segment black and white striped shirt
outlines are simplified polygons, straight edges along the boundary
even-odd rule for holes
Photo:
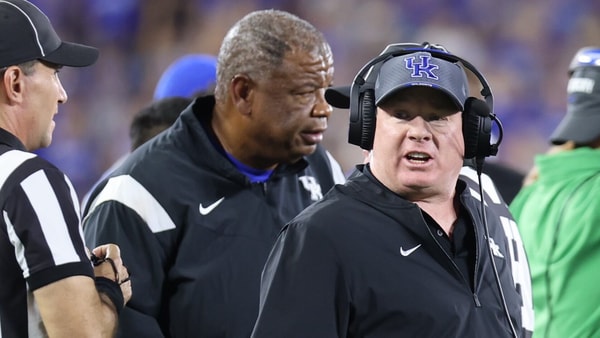
[[[33,291],[58,280],[75,275],[87,275],[93,278],[93,270],[85,251],[81,229],[77,196],[68,178],[57,168],[47,161],[25,150],[24,146],[15,136],[0,128],[0,274],[2,281],[0,285],[0,337],[41,337],[46,336],[38,309],[33,300]]]

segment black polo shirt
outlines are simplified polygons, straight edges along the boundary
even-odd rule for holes
[[[431,232],[436,240],[448,255],[454,262],[461,273],[469,283],[470,287],[473,288],[474,278],[475,254],[475,236],[472,223],[466,212],[461,205],[457,220],[455,221],[452,234],[449,237],[442,228],[433,218],[423,211],[424,218],[429,226]]]

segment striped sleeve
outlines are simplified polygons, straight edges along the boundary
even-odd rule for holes
[[[1,192],[4,203],[2,207],[2,222],[14,250],[17,261],[31,289],[35,289],[60,279],[74,275],[94,275],[85,251],[79,215],[77,196],[68,178],[58,169],[39,157],[31,157],[22,162],[5,180]]]

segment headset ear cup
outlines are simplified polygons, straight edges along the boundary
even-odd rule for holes
[[[477,134],[479,127],[479,120],[478,116],[472,115],[466,108],[463,114],[463,131],[464,143],[465,151],[464,156],[467,160],[476,156],[477,150],[478,141]]]
[[[489,116],[489,108],[485,102],[470,96],[465,102],[463,114],[463,134],[465,149],[465,159],[486,157],[492,155],[492,147],[490,143],[491,139],[491,130],[492,122]]]
[[[374,91],[371,89],[369,89],[364,92],[360,106],[362,119],[361,148],[368,150],[372,149],[374,137],[376,117],[376,109],[374,101]]]

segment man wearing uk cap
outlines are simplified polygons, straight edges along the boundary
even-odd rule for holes
[[[357,75],[350,92],[350,102],[335,101],[345,96],[339,91],[325,96],[332,105],[343,104],[350,108],[350,124],[362,121],[361,135],[354,135],[352,124],[348,141],[370,151],[369,162],[360,166],[346,184],[336,186],[321,200],[306,209],[284,227],[267,261],[262,275],[260,309],[252,337],[531,337],[533,323],[527,265],[514,223],[497,193],[484,182],[485,188],[476,192],[476,182],[460,174],[464,158],[474,156],[464,134],[472,132],[462,125],[472,118],[466,114],[486,115],[486,103],[468,96],[469,91],[465,72],[455,57],[436,45],[402,44],[398,52],[386,53],[366,64]]]
[[[80,224],[77,196],[69,180],[57,167],[30,152],[50,145],[54,126],[53,116],[58,112],[58,105],[67,102],[67,95],[57,75],[62,66],[82,67],[92,65],[98,59],[98,50],[88,46],[62,41],[54,30],[48,18],[35,5],[23,0],[0,0],[0,117],[0,263],[0,274],[2,278],[0,289],[0,337],[109,337],[114,335],[118,314],[132,294],[128,271],[123,264],[118,247],[113,244],[101,245],[89,252],[84,245]]]
[[[492,179],[505,202],[509,204],[520,189],[523,183],[524,178],[524,174],[511,167],[499,162],[486,162],[482,169],[484,174]],[[345,109],[350,108],[350,94],[351,86],[341,86],[332,88],[326,92],[328,101],[335,107]],[[464,165],[471,167],[476,167],[474,159],[466,159]],[[467,93],[461,92],[455,94],[460,97],[466,97]],[[421,67],[421,71],[427,71],[429,66]],[[381,54],[388,52],[388,50],[384,50]],[[430,85],[436,87],[435,82]],[[421,84],[427,85],[426,82]]]
[[[595,283],[600,277],[600,185],[600,48],[589,46],[577,51],[569,67],[569,79],[567,89],[567,113],[549,138],[554,148],[562,147],[561,151],[554,151],[534,157],[537,176],[533,183],[524,187],[511,204],[510,208],[518,222],[531,266],[534,303],[536,314],[536,337],[597,337],[600,333],[600,313],[598,306],[600,290]]]

